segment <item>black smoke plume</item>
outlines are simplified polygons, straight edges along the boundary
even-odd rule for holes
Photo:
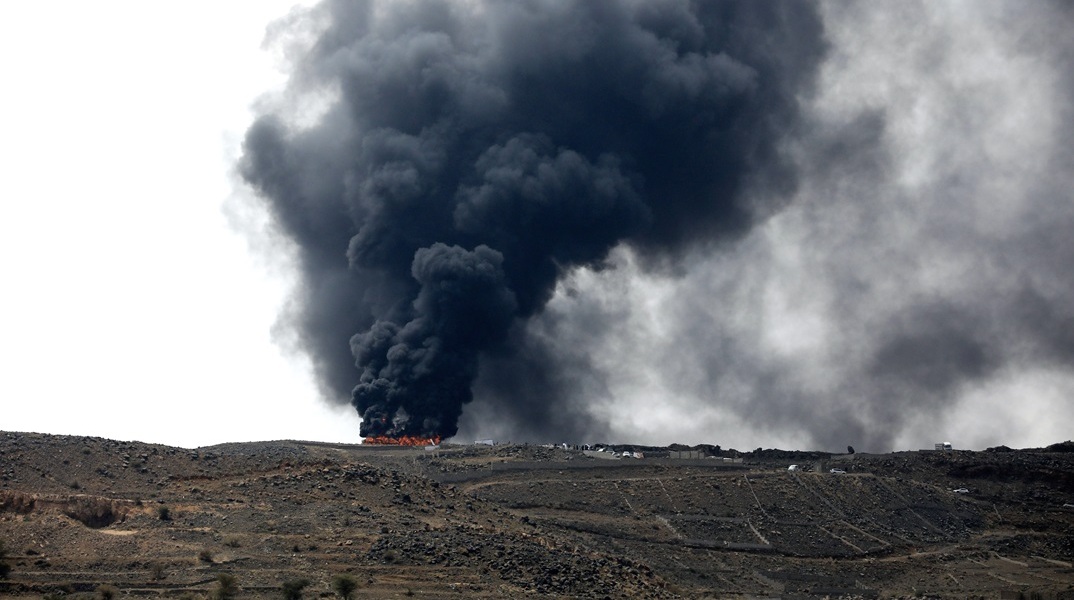
[[[799,100],[810,93],[824,48],[822,26],[812,4],[796,1],[432,1],[327,2],[291,23],[298,30],[315,32],[307,45],[298,44],[290,92],[328,104],[312,123],[301,124],[283,111],[266,111],[247,132],[240,172],[265,202],[280,231],[297,246],[302,284],[286,322],[313,361],[324,392],[331,397],[349,396],[363,418],[362,435],[454,435],[482,360],[492,360],[520,379],[486,388],[508,407],[515,387],[520,404],[505,413],[533,420],[519,427],[544,428],[558,411],[579,412],[561,391],[576,378],[559,366],[555,341],[528,338],[524,324],[547,304],[562,276],[579,267],[602,268],[611,249],[626,243],[652,268],[675,263],[685,250],[740,237],[796,187],[796,175],[782,148],[799,125]]]

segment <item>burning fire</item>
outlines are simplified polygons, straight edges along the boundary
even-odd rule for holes
[[[432,446],[439,445],[441,439],[438,435],[428,438],[413,436],[391,437],[387,436],[371,436],[363,439],[363,444],[374,445],[420,446]]]

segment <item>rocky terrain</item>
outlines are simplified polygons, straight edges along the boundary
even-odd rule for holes
[[[647,447],[644,458],[619,458],[605,452],[517,445],[398,448],[288,441],[223,445],[192,450],[106,439],[0,432],[0,540],[7,555],[0,563],[0,597],[99,597],[247,598],[336,597],[341,576],[355,583],[354,598],[1074,598],[1074,443],[1033,450],[939,451],[841,455],[763,450],[743,453],[706,446],[679,453]],[[221,575],[235,585],[222,591]]]

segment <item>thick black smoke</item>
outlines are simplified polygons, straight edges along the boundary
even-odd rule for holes
[[[739,237],[796,187],[795,171],[783,155],[784,142],[799,126],[799,100],[810,92],[824,48],[822,26],[812,4],[802,2],[640,1],[492,1],[328,2],[295,21],[316,34],[296,62],[291,91],[298,97],[327,99],[327,108],[312,124],[300,125],[280,111],[263,114],[247,132],[241,172],[267,204],[279,228],[298,247],[302,284],[288,322],[313,360],[324,391],[333,397],[350,396],[363,418],[362,435],[453,434],[483,360],[510,378],[490,376],[484,389],[531,433],[558,427],[556,413],[584,414],[568,403],[563,387],[586,384],[575,376],[581,362],[564,369],[556,340],[534,338],[522,325],[544,309],[562,275],[580,266],[600,268],[613,247],[629,243],[649,266],[674,263],[684,250]]]

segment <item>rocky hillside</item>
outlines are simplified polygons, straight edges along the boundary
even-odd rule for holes
[[[444,446],[437,450],[290,442],[231,444],[191,450],[103,439],[0,432],[0,539],[7,553],[0,597],[221,597],[221,577],[240,598],[317,597],[338,596],[340,581],[353,581],[355,598],[773,598],[1026,597],[1074,598],[1074,453],[1062,445],[1037,450],[834,455],[763,450],[747,453],[702,448],[685,458],[613,458],[607,453],[516,445]]]

